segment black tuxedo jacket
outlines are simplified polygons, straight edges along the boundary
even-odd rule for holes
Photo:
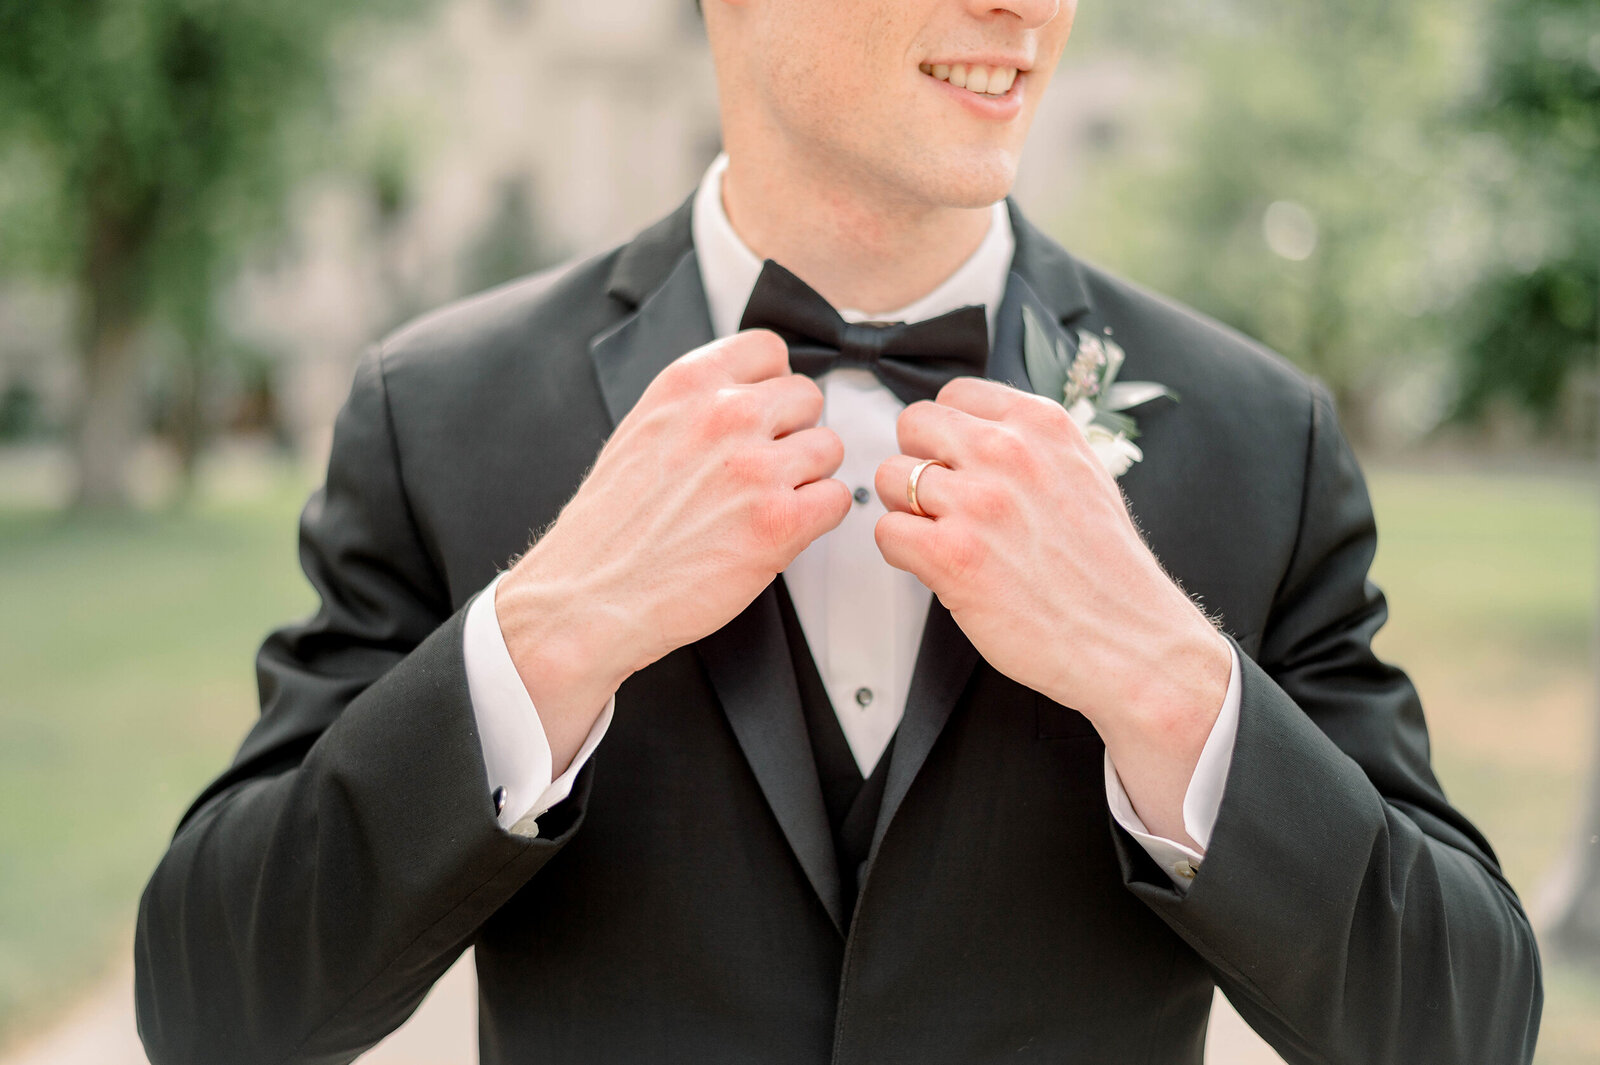
[[[314,618],[270,635],[257,658],[262,712],[231,767],[190,808],[141,899],[136,945],[139,1030],[153,1063],[346,1062],[397,1026],[466,946],[477,947],[483,1062],[686,1063],[1198,1063],[1214,984],[1291,1063],[1526,1062],[1532,1053],[1542,992],[1530,926],[1485,840],[1445,799],[1430,769],[1423,714],[1410,681],[1369,649],[1386,604],[1366,577],[1376,538],[1367,494],[1325,390],[1274,355],[1210,321],[1076,261],[1012,210],[1017,249],[989,376],[1026,385],[1019,335],[1023,302],[1070,328],[1111,328],[1128,354],[1123,378],[1161,381],[1183,397],[1141,411],[1143,460],[1121,480],[1134,515],[1167,570],[1220,617],[1242,654],[1242,704],[1235,753],[1207,857],[1185,895],[1108,816],[1098,735],[1081,715],[995,672],[932,601],[853,921],[845,921],[838,868],[772,585],[720,632],[669,654],[623,683],[609,735],[533,840],[501,831],[494,816],[462,663],[462,607],[570,498],[603,442],[662,366],[712,336],[685,206],[617,251],[450,307],[402,330],[363,360],[338,423],[327,478],[301,519],[301,563],[322,599]]]

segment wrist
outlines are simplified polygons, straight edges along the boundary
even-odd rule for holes
[[[1127,647],[1125,660],[1113,674],[1123,680],[1106,710],[1090,716],[1109,744],[1121,747],[1126,743],[1163,748],[1192,764],[1212,729],[1226,697],[1232,669],[1232,652],[1226,638],[1192,604],[1193,620],[1164,635],[1142,639]]]
[[[574,580],[547,577],[532,567],[527,555],[495,585],[495,613],[510,657],[542,717],[546,710],[570,704],[601,706],[638,667],[632,662],[624,625],[609,615],[600,599]]]

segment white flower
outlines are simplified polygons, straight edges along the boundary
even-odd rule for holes
[[[1096,457],[1113,478],[1121,477],[1134,463],[1143,459],[1143,452],[1125,433],[1113,431],[1093,421],[1096,411],[1090,399],[1080,399],[1068,408],[1069,417],[1082,430]]]
[[[1023,310],[1025,366],[1033,389],[1041,395],[1058,397],[1106,470],[1118,478],[1144,457],[1141,449],[1132,441],[1139,429],[1129,411],[1160,398],[1177,399],[1176,394],[1155,382],[1117,380],[1126,354],[1109,336],[1078,329],[1074,347],[1058,328],[1048,328],[1026,303]]]

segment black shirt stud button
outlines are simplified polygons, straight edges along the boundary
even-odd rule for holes
[[[872,690],[866,687],[856,689],[855,698],[858,704],[865,709],[872,701],[874,696]]]
[[[853,497],[856,504],[865,505],[871,497],[868,489],[864,487],[857,487],[853,493]]]
[[[503,811],[505,807],[507,799],[507,792],[504,786],[497,786],[492,793],[492,800],[496,816],[499,816]]]

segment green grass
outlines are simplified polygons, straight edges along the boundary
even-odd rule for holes
[[[226,505],[202,504],[190,512],[69,520],[43,512],[0,511],[0,733],[0,924],[0,1041],[57,1007],[103,969],[112,950],[125,942],[137,895],[182,811],[202,785],[222,768],[255,715],[253,652],[267,628],[306,611],[313,599],[295,564],[295,517],[305,489],[286,478],[264,500]]]
[[[109,954],[124,947],[139,891],[188,801],[225,763],[255,714],[252,654],[264,633],[313,605],[294,555],[294,517],[306,492],[303,480],[286,475],[257,499],[203,502],[189,512],[88,520],[0,508],[0,913],[0,1038],[40,1023],[104,970]],[[1375,472],[1371,478],[1382,538],[1374,576],[1390,597],[1392,619],[1380,638],[1379,651],[1409,668],[1423,695],[1433,733],[1436,767],[1451,797],[1488,833],[1523,897],[1531,897],[1570,834],[1597,708],[1588,651],[1595,607],[1597,535],[1593,487],[1576,480]],[[1540,1065],[1575,1065],[1600,1059],[1600,979],[1552,966]]]
[[[1392,597],[1403,601],[1407,616],[1394,619],[1404,639],[1439,645],[1442,641],[1514,643],[1519,650],[1565,661],[1582,661],[1590,653],[1597,586],[1597,486],[1573,479],[1540,479],[1507,475],[1423,474],[1383,471],[1370,475],[1375,510],[1379,516],[1380,548],[1373,575]]]
[[[1418,686],[1429,721],[1436,771],[1452,801],[1482,829],[1495,847],[1510,881],[1530,907],[1546,877],[1573,836],[1599,708],[1592,665],[1600,543],[1595,484],[1574,479],[1381,471],[1369,475],[1379,526],[1379,550],[1372,576],[1390,598],[1391,620],[1376,642],[1381,654],[1405,667]],[[1541,1065],[1589,1065],[1600,1060],[1600,976],[1546,960],[1547,999],[1537,1062]]]

